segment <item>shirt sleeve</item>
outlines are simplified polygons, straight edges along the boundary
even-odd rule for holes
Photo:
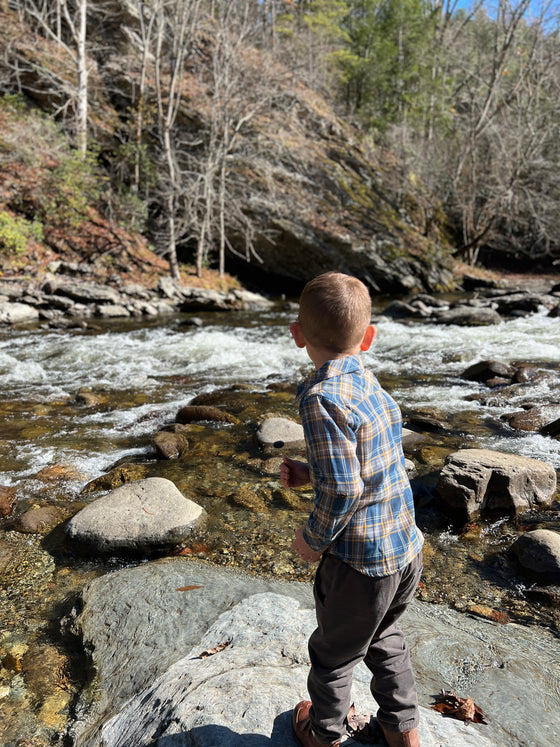
[[[356,509],[364,487],[361,475],[361,466],[356,454],[356,435],[352,416],[345,408],[321,395],[311,395],[300,405],[300,414],[305,435],[311,483],[315,492],[315,501],[313,510],[303,531],[306,542],[316,551],[324,551],[344,529]]]

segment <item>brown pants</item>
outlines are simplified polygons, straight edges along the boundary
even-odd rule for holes
[[[309,639],[311,668],[308,680],[308,690],[312,703],[310,714],[311,725],[317,740],[328,745],[340,739],[346,732],[345,720],[351,703],[351,691],[353,668],[363,660],[372,674],[371,691],[379,706],[376,719],[390,731],[403,731],[417,727],[419,718],[416,688],[408,650],[397,621],[413,598],[422,570],[422,556],[420,552],[404,570],[386,577],[374,577],[366,576],[332,555],[324,555],[316,573],[314,592],[318,626]]]

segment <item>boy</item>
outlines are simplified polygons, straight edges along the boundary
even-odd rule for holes
[[[320,561],[313,586],[318,626],[308,641],[311,667],[307,685],[311,701],[303,701],[294,708],[292,720],[294,736],[302,747],[338,746],[346,730],[346,719],[350,705],[353,667],[363,660],[372,673],[371,690],[379,706],[377,718],[390,747],[418,747],[418,703],[408,650],[396,621],[413,597],[422,570],[422,534],[415,524],[413,500],[402,453],[402,422],[399,409],[370,371],[364,370],[359,353],[370,348],[376,329],[370,324],[371,303],[367,287],[356,278],[332,271],[310,280],[301,294],[298,320],[289,326],[297,347],[305,347],[316,371],[298,389],[299,411],[305,434],[308,465],[284,456],[280,475],[284,487],[300,487],[311,482],[315,492],[315,503],[307,524],[297,531],[291,548],[305,561]]]

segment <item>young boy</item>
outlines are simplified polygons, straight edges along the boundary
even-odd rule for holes
[[[413,499],[404,464],[401,413],[393,400],[380,386],[374,375],[363,367],[359,353],[370,348],[376,329],[370,324],[371,303],[367,287],[356,278],[331,271],[308,282],[301,295],[298,320],[289,326],[296,345],[305,349],[317,369],[298,389],[299,411],[305,434],[308,465],[284,456],[280,475],[284,487],[300,487],[310,482],[315,492],[314,508],[305,526],[297,531],[291,548],[305,561],[320,561],[315,577],[314,590],[318,626],[308,641],[311,667],[307,685],[311,701],[301,701],[294,709],[292,723],[295,737],[302,747],[338,746],[346,730],[346,719],[350,705],[353,668],[363,660],[372,673],[371,690],[379,706],[377,720],[390,747],[418,747],[418,702],[409,653],[397,621],[413,597],[422,570],[422,534],[415,524]]]

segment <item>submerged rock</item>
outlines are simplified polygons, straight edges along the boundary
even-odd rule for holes
[[[185,497],[170,480],[154,477],[123,485],[88,505],[71,519],[66,528],[68,540],[81,543],[102,553],[126,550],[141,551],[178,544],[188,536],[203,514],[202,507]]]
[[[505,511],[511,513],[527,508],[550,503],[556,490],[556,473],[553,467],[539,460],[485,449],[465,449],[449,454],[437,482],[437,491],[448,506],[469,517],[481,512],[493,514]]]
[[[68,514],[65,510],[57,506],[42,506],[44,507],[34,508],[27,511],[19,518],[16,524],[16,529],[22,533],[32,534],[34,533],[45,534],[63,521],[64,521]]]
[[[220,422],[234,424],[239,423],[238,419],[226,412],[216,407],[200,405],[194,405],[190,404],[180,409],[176,416],[177,423],[186,424],[193,422],[209,421],[210,422]]]

